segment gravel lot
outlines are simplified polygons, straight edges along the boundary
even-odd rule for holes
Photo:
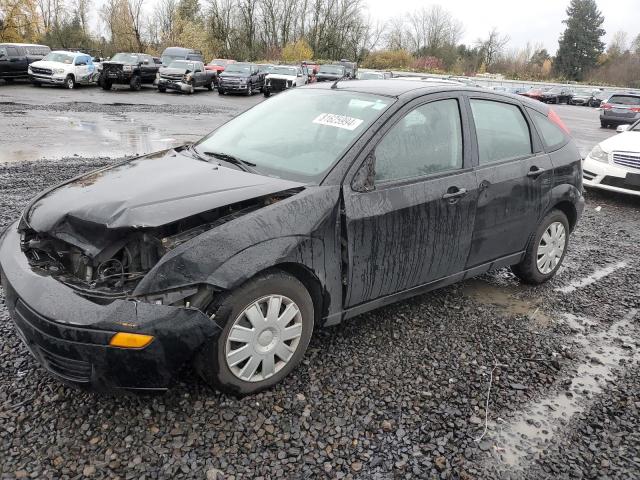
[[[551,283],[535,288],[520,285],[506,269],[355,318],[341,326],[316,332],[302,367],[273,390],[242,399],[218,394],[187,372],[176,387],[164,395],[149,397],[116,397],[83,393],[62,385],[36,364],[15,334],[0,294],[0,473],[3,478],[363,478],[543,479],[550,478],[640,478],[640,369],[638,351],[640,207],[639,199],[588,191],[586,212],[573,239],[563,269]],[[66,124],[46,121],[63,112],[72,120],[88,114],[118,115],[125,127],[144,120],[163,136],[171,133],[177,117],[190,119],[189,133],[198,135],[262,99],[221,97],[204,92],[194,97],[165,96],[158,102],[156,93],[106,92],[88,88],[73,92],[15,85],[0,91],[0,118],[19,119],[18,127],[65,142]],[[0,228],[12,221],[35,192],[73,175],[113,162],[121,152],[102,146],[99,158],[87,158],[80,141],[79,156],[52,160],[41,141],[22,141],[23,160],[0,164]],[[613,132],[599,129],[595,109],[559,106],[558,111],[572,130],[583,152]],[[0,138],[14,149],[7,122],[0,123]],[[44,102],[46,91],[56,93],[56,101]],[[128,105],[113,105],[126,96]]]

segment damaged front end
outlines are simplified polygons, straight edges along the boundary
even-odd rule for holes
[[[52,277],[93,301],[103,302],[115,299],[131,299],[140,280],[145,277],[163,256],[178,246],[207,231],[281,200],[293,194],[296,189],[232,204],[194,215],[184,219],[154,228],[121,228],[110,230],[102,226],[68,219],[51,232],[36,232],[23,219],[18,228],[20,235],[20,247],[34,270]],[[213,286],[196,286],[135,298],[139,300],[168,305],[188,305],[203,309],[213,293]]]

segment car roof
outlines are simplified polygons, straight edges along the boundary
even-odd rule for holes
[[[520,95],[493,91],[485,88],[473,87],[466,85],[455,85],[433,82],[422,82],[410,80],[390,79],[386,80],[363,80],[353,81],[349,80],[337,81],[336,90],[346,91],[391,97],[397,98],[404,97],[413,98],[431,93],[446,92],[475,92],[494,97],[501,97],[515,100],[529,107],[546,114],[550,109],[546,104],[526,98]],[[330,90],[336,82],[322,82],[309,85],[304,88]]]

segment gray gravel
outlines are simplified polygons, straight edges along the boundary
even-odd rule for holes
[[[640,201],[620,196],[590,193],[587,211],[574,237],[565,270],[550,284],[535,288],[522,286],[505,270],[366,314],[337,327],[316,332],[302,366],[275,389],[240,400],[214,392],[188,371],[168,394],[152,397],[116,397],[79,392],[51,378],[29,355],[14,332],[0,293],[0,471],[3,478],[267,478],[447,478],[474,479],[497,478],[640,478],[639,361],[620,364],[619,377],[603,393],[590,401],[525,469],[507,468],[497,460],[491,435],[476,443],[484,427],[486,394],[493,365],[502,365],[493,371],[489,420],[523,418],[523,410],[538,399],[561,391],[588,354],[575,342],[573,330],[561,321],[564,312],[595,319],[597,328],[605,329],[640,302],[637,246],[640,242]],[[32,195],[55,182],[116,160],[72,158],[57,162],[43,161],[0,165],[0,228],[16,217]],[[555,291],[610,261],[628,261],[628,267],[568,295]],[[529,314],[500,302],[499,296],[473,295],[479,291],[507,292],[517,305],[532,305]]]

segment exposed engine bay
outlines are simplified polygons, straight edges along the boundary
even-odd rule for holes
[[[68,222],[69,228],[63,232],[39,233],[28,227],[21,228],[21,248],[33,268],[54,277],[63,283],[91,298],[106,300],[127,297],[131,295],[139,281],[149,272],[166,253],[187,241],[209,230],[297,193],[299,189],[295,189],[254,199],[244,201],[194,215],[163,226],[151,228],[122,228],[111,230],[90,223],[84,228],[76,222]]]

